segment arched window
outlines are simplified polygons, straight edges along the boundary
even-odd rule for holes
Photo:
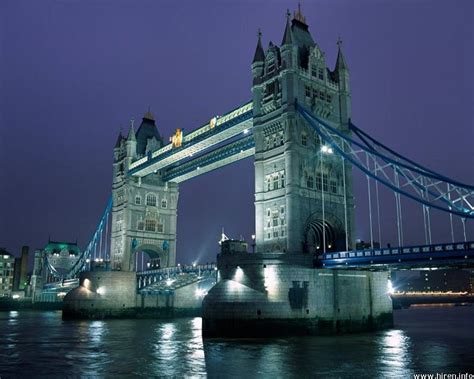
[[[151,194],[147,194],[146,199],[146,205],[151,206],[156,206],[157,202],[157,200],[156,195],[149,193]]]
[[[140,231],[143,231],[144,229],[145,224],[143,220],[139,220],[137,225],[137,229]]]
[[[167,201],[166,199],[162,199],[161,202],[161,207],[163,208],[167,208]]]

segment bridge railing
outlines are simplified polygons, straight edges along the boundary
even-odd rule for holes
[[[435,265],[437,260],[456,259],[474,259],[474,241],[468,242],[461,242],[411,246],[368,249],[358,249],[349,251],[333,252],[325,253],[318,255],[319,266],[325,267],[347,265],[347,266],[362,265],[368,265],[380,263],[388,264],[393,263],[400,263],[404,261],[422,260],[433,261]]]

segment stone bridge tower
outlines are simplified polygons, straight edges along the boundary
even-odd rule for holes
[[[112,191],[113,200],[111,240],[111,264],[113,270],[135,271],[135,254],[141,251],[146,253],[163,267],[175,266],[176,257],[176,228],[177,218],[178,184],[171,182],[164,182],[160,171],[144,177],[134,177],[128,174],[130,166],[133,162],[146,156],[163,145],[163,141],[157,129],[153,115],[148,111],[144,116],[141,124],[136,133],[132,124],[127,139],[120,134],[114,148],[113,178]]]
[[[283,251],[288,252],[318,252],[336,250],[340,251],[352,246],[354,218],[354,208],[351,165],[345,162],[323,143],[314,131],[295,110],[295,101],[309,109],[317,116],[345,133],[349,133],[350,103],[349,72],[341,50],[342,43],[338,42],[338,54],[335,69],[331,70],[326,67],[325,55],[314,41],[299,8],[291,21],[289,12],[281,46],[269,42],[268,48],[264,51],[259,33],[257,46],[252,64],[254,128],[256,150],[255,155],[255,181],[256,237],[257,252]]]

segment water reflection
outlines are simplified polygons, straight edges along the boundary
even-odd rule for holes
[[[0,328],[2,335],[0,342],[0,375],[7,377],[28,377],[33,373],[39,376],[54,377],[71,375],[75,376],[108,377],[263,377],[407,377],[416,372],[470,371],[474,367],[474,350],[472,346],[474,331],[470,327],[474,314],[474,307],[454,307],[437,311],[402,311],[397,322],[397,329],[371,334],[274,339],[216,340],[201,340],[202,322],[200,318],[159,320],[62,321],[60,312],[0,312]]]
[[[411,365],[411,357],[409,353],[410,347],[410,341],[409,337],[405,335],[404,331],[397,329],[383,332],[379,345],[380,347],[380,354],[379,361],[381,370],[383,374],[389,377],[398,377],[402,376],[407,377],[413,374],[409,368]]]

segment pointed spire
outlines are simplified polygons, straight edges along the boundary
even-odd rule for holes
[[[298,10],[294,12],[294,19],[298,21],[303,24],[307,25],[306,22],[306,20],[301,11],[301,3],[298,3]]]
[[[258,31],[258,40],[257,45],[252,63],[260,62],[264,62],[265,58],[265,56],[261,41],[261,38],[262,34],[259,28]]]
[[[146,119],[151,121],[155,121],[155,119],[152,113],[151,112],[150,107],[149,105],[148,110],[143,117],[143,119]]]
[[[345,61],[342,51],[342,41],[340,37],[339,37],[337,42],[338,48],[338,53],[336,63],[336,68],[338,71],[343,70],[348,70],[348,67]]]
[[[287,21],[283,38],[282,42],[282,46],[288,44],[292,44],[293,40],[292,32],[290,22],[290,17],[291,15],[288,9],[287,11]]]
[[[120,128],[120,131],[115,145],[114,148],[119,148],[122,140],[123,138],[122,132],[122,128]]]
[[[134,120],[132,117],[131,122],[130,129],[128,134],[127,141],[136,141],[136,137],[134,129]]]

